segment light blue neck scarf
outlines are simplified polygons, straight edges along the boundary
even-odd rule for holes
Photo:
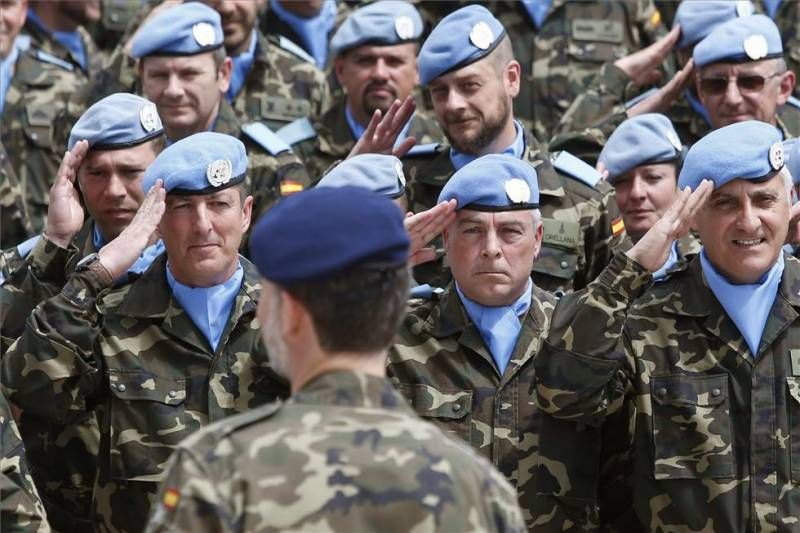
[[[307,18],[301,17],[290,12],[283,7],[278,0],[270,0],[270,7],[280,19],[290,26],[303,41],[302,46],[315,60],[316,65],[321,69],[325,68],[327,62],[328,48],[328,37],[335,25],[337,9],[337,3],[332,0],[325,1],[321,10],[315,17]]]
[[[251,31],[251,41],[248,50],[236,56],[232,56],[232,69],[230,85],[225,95],[229,102],[232,102],[243,86],[248,75],[253,65],[255,55],[257,40],[256,30]]]
[[[678,242],[674,241],[670,250],[669,256],[664,264],[661,268],[654,272],[652,276],[653,280],[657,282],[662,280],[666,277],[667,271],[677,264],[678,260]]]
[[[174,277],[168,262],[166,270],[167,281],[177,301],[192,320],[195,325],[203,334],[212,348],[216,352],[223,332],[228,322],[236,296],[241,288],[243,277],[243,268],[240,263],[234,274],[226,281],[221,284],[210,287],[193,288],[180,283]]]
[[[550,7],[552,0],[522,0],[522,4],[537,29],[543,25]]]
[[[494,360],[501,376],[503,375],[513,353],[522,325],[520,317],[524,317],[530,307],[533,283],[529,278],[526,288],[518,299],[509,306],[493,307],[484,306],[467,298],[456,284],[456,290],[469,317],[478,329]]]
[[[733,284],[717,271],[708,259],[703,248],[700,255],[702,270],[709,287],[742,335],[748,346],[754,359],[758,357],[758,349],[766,322],[778,290],[784,268],[784,260],[782,252],[775,264],[756,284]]]
[[[83,70],[87,70],[87,60],[85,46],[78,31],[51,31],[46,27],[41,19],[36,14],[34,10],[29,8],[26,16],[39,28],[53,37],[58,42],[68,50],[73,57],[81,66]]]
[[[514,142],[501,153],[511,155],[521,159],[524,153],[525,145],[522,125],[516,119],[514,123],[516,134]],[[469,154],[463,154],[458,152],[451,146],[449,156],[455,170],[459,170],[467,164],[475,160],[477,156]]]

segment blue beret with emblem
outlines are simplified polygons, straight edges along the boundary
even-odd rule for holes
[[[666,116],[655,113],[648,113],[629,118],[617,127],[607,141],[598,159],[608,171],[608,180],[611,184],[616,178],[641,165],[671,162],[675,162],[680,158],[682,151],[682,144],[671,122]]]
[[[391,155],[375,154],[361,154],[345,160],[328,172],[318,183],[317,187],[341,187],[350,185],[361,187],[391,198],[397,198],[403,195],[406,189],[406,182],[401,161],[396,157]]]
[[[744,62],[783,57],[783,48],[780,32],[777,26],[767,15],[753,15],[746,17],[733,19],[717,26],[711,33],[696,45],[693,52],[693,56],[696,66],[701,67],[717,62]]]
[[[319,187],[289,196],[270,209],[257,223],[250,240],[251,257],[261,276],[281,286],[290,286],[297,283],[327,279],[354,268],[373,269],[395,268],[407,263],[409,248],[409,238],[403,223],[403,215],[390,199],[360,187],[346,186],[342,187]]]
[[[506,154],[491,154],[477,158],[454,173],[442,189],[438,199],[439,203],[453,199],[457,199],[457,209],[467,209],[477,211],[506,211],[538,208],[539,203],[538,177],[531,163]]]
[[[739,17],[751,16],[755,11],[753,4],[750,0],[733,1],[729,0],[694,0],[680,2],[675,13],[673,25],[681,25],[681,35],[677,44],[680,49],[692,46],[704,39],[714,28],[720,24]]]
[[[751,120],[736,123],[711,131],[693,145],[686,155],[679,178],[680,189],[689,186],[693,191],[704,178],[712,180],[716,189],[733,180],[742,179],[759,182],[768,179],[784,166],[785,162],[781,131],[765,122]]]
[[[783,142],[784,150],[785,164],[791,175],[794,183],[796,185],[800,184],[800,139],[794,138]]]
[[[479,5],[469,5],[458,10],[443,18],[430,34],[420,49],[418,63],[421,85],[427,85],[439,76],[466,66],[479,60],[490,54],[502,40],[506,33],[503,25],[488,9]]]
[[[175,195],[191,195],[210,194],[241,183],[245,180],[248,162],[244,145],[240,140],[229,135],[212,132],[201,132],[177,141],[163,150],[146,170],[142,182],[142,188],[146,193],[154,185],[157,179],[162,179],[167,193]]]
[[[187,2],[168,8],[143,24],[134,36],[131,49],[131,57],[138,58],[152,55],[163,56],[188,56],[212,51],[222,46],[224,37],[219,12],[199,2]]]
[[[337,56],[344,52],[363,45],[393,45],[417,41],[422,34],[423,26],[422,18],[416,8],[408,2],[396,0],[382,0],[367,5],[356,10],[349,15],[332,37],[330,44],[331,54]]]
[[[79,140],[88,140],[90,150],[106,150],[119,149],[134,146],[164,134],[163,126],[155,105],[147,99],[128,93],[116,93],[101,99],[86,110],[72,128],[68,142],[68,149],[72,150]]]

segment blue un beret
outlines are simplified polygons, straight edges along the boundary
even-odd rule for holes
[[[697,44],[693,52],[693,56],[696,66],[702,67],[715,62],[741,62],[754,61],[779,57],[783,56],[783,49],[780,32],[776,25],[767,15],[753,15],[746,17],[734,19],[719,25],[706,37]]]
[[[391,198],[396,198],[401,196],[405,193],[406,183],[402,165],[399,159],[393,155],[373,154],[361,154],[343,161],[324,176],[318,183],[317,187],[339,187],[351,185],[361,187]]]
[[[250,240],[251,257],[261,276],[283,287],[301,282],[326,279],[352,268],[381,268],[402,266],[408,261],[409,238],[404,227],[402,214],[389,198],[358,187],[346,186],[342,187],[319,187],[289,196],[277,204],[262,217],[256,225]]]
[[[732,124],[710,132],[694,144],[687,153],[679,178],[679,188],[689,186],[693,191],[704,178],[712,180],[716,189],[735,179],[744,179],[754,181],[762,181],[770,177],[784,166],[784,154],[781,131],[765,122],[751,120]]]
[[[749,16],[754,13],[753,3],[749,0],[734,1],[728,0],[694,0],[690,1],[683,1],[678,5],[672,25],[681,25],[681,35],[676,47],[683,49],[694,45],[703,39],[720,24],[736,18]]]
[[[142,182],[143,191],[148,192],[158,179],[163,179],[166,193],[178,195],[196,195],[213,193],[244,182],[248,163],[244,145],[236,138],[229,135],[212,132],[201,132],[182,139],[164,149],[146,170]]]
[[[116,93],[101,99],[86,110],[72,128],[68,142],[68,149],[72,150],[79,140],[88,140],[90,149],[99,150],[119,149],[137,145],[164,134],[163,126],[155,105],[147,99],[128,93]]]
[[[420,38],[423,28],[423,23],[420,15],[416,8],[408,2],[396,0],[382,0],[358,9],[349,15],[332,37],[330,44],[331,54],[335,56],[354,48],[367,44],[384,45],[393,45],[416,41]]]
[[[599,162],[603,163],[608,171],[608,180],[611,184],[616,178],[641,165],[677,161],[680,156],[682,148],[681,142],[670,120],[663,115],[655,113],[646,113],[626,120],[618,127],[614,131],[607,141],[599,157]]]
[[[167,56],[185,56],[194,55],[215,50],[223,45],[223,33],[220,16],[217,11],[201,3],[195,2],[187,2],[167,9],[146,22],[136,33],[132,43],[131,54],[135,59],[152,55]]]
[[[791,174],[794,184],[796,185],[800,184],[800,139],[794,138],[783,142],[784,150],[785,164]]]
[[[457,209],[467,209],[477,211],[506,211],[538,208],[539,196],[537,173],[531,164],[526,161],[504,154],[490,154],[476,159],[455,172],[444,186],[438,198],[439,203],[453,199],[457,199]]]
[[[505,35],[505,29],[501,22],[495,18],[489,10],[480,5],[469,5],[458,10],[443,18],[433,30],[420,49],[418,63],[421,84],[426,85],[439,76],[466,66],[479,60],[490,54],[502,40]]]

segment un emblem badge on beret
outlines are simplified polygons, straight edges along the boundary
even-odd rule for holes
[[[486,50],[491,46],[494,41],[494,35],[492,30],[488,24],[482,21],[480,21],[474,25],[469,35],[470,42],[476,47],[482,50]]]
[[[516,204],[523,203],[527,203],[530,201],[531,191],[529,186],[526,181],[518,178],[513,178],[505,181],[505,190],[508,198],[511,202]]]
[[[745,17],[749,16],[753,14],[753,6],[749,0],[740,0],[736,2],[736,12],[738,17]]]
[[[198,45],[202,47],[210,46],[214,44],[216,38],[214,29],[211,24],[205,22],[201,22],[193,25],[192,32],[193,36]]]
[[[766,56],[768,52],[768,44],[766,38],[760,34],[754,34],[745,39],[743,44],[745,52],[750,60],[757,60]]]
[[[412,38],[414,34],[414,23],[412,19],[408,16],[400,16],[395,18],[394,23],[395,31],[399,39],[403,40],[407,40]]]
[[[785,159],[783,146],[781,142],[776,142],[770,147],[769,154],[769,161],[771,166],[773,170],[778,170],[784,166]]]
[[[149,133],[155,130],[158,126],[158,117],[155,105],[151,104],[148,104],[141,107],[139,115],[141,125],[145,132]]]
[[[213,187],[218,187],[227,183],[232,179],[232,164],[230,160],[226,159],[218,159],[209,164],[207,168],[206,175],[208,181]]]
[[[673,130],[668,130],[666,134],[667,140],[672,144],[675,149],[679,151],[683,148],[680,140],[677,135]]]

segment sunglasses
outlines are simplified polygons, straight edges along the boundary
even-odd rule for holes
[[[779,72],[767,76],[755,75],[747,75],[735,77],[709,77],[700,79],[700,87],[704,93],[712,95],[718,95],[722,94],[726,91],[731,80],[734,80],[740,92],[753,93],[761,91],[764,87],[768,79],[784,74]]]

